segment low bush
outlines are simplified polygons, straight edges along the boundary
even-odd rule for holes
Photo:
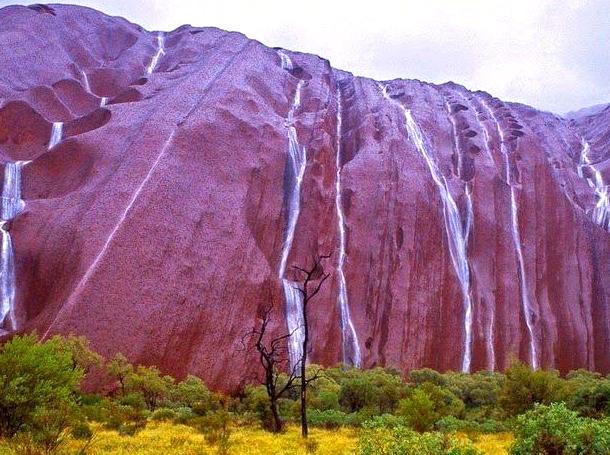
[[[308,421],[311,426],[314,426],[329,429],[333,429],[351,424],[350,415],[341,411],[333,410],[328,410],[322,411],[317,409],[313,409],[308,411]]]
[[[175,415],[174,422],[178,424],[187,424],[193,419],[197,417],[197,414],[189,407],[184,406],[175,409],[174,411]]]
[[[396,413],[404,417],[410,427],[415,430],[420,432],[429,431],[433,429],[435,422],[444,417],[448,416],[461,417],[464,413],[464,403],[454,394],[449,390],[436,385],[430,382],[426,382],[413,389],[409,397],[401,400]]]
[[[177,415],[176,411],[174,409],[166,408],[159,408],[151,413],[150,419],[156,421],[172,421],[176,419]]]
[[[486,419],[481,422],[457,418],[453,416],[446,416],[436,421],[435,426],[436,430],[446,433],[452,433],[459,432],[471,434],[486,433],[493,433],[504,432],[508,430],[507,425],[503,422],[491,419]]]
[[[117,430],[120,434],[127,435],[133,435],[146,426],[148,414],[142,410],[124,405],[119,404],[112,401],[108,401],[105,411],[105,415],[104,426],[109,429]]]
[[[233,428],[233,424],[234,420],[232,415],[227,411],[225,409],[210,413],[206,416],[197,418],[194,422],[197,429],[203,433],[206,440],[209,444],[216,446],[217,450],[220,455],[228,454],[231,444],[231,436]]]
[[[564,403],[556,403],[548,406],[544,405],[538,405],[532,410],[518,417],[516,422],[515,433],[516,440],[511,450],[512,455],[546,455],[550,454],[567,455],[606,455],[610,453],[610,420],[597,420],[581,417],[574,411],[568,409]]]
[[[374,423],[366,422],[363,427],[358,442],[358,454],[363,455],[477,455],[482,454],[469,441],[461,441],[452,436],[436,432],[419,433],[403,426],[397,426],[393,428],[383,428]]]
[[[559,377],[559,373],[554,370],[533,370],[523,363],[517,362],[506,371],[506,377],[500,392],[499,403],[509,417],[515,416],[533,408],[535,404],[548,404],[562,400],[565,396],[566,387],[565,382]]]
[[[407,426],[407,422],[404,418],[390,414],[385,414],[373,417],[364,423],[367,429],[392,429],[398,427]]]

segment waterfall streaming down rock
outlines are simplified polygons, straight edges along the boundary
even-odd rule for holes
[[[15,313],[15,281],[14,256],[11,236],[7,228],[6,222],[12,219],[23,210],[25,204],[21,197],[21,170],[24,165],[29,163],[25,161],[9,162],[5,164],[2,198],[2,204],[0,228],[2,236],[2,249],[0,255],[0,332],[4,331],[7,332],[17,329],[17,323]]]
[[[63,128],[63,122],[54,122],[52,128],[51,136],[48,147],[50,149],[54,147],[56,145],[62,140]]]
[[[9,162],[5,164],[2,198],[2,220],[7,221],[13,219],[17,214],[23,210],[24,206],[24,202],[21,198],[21,169],[25,162],[22,161],[18,162]]]
[[[533,369],[538,369],[538,357],[534,333],[533,312],[531,306],[527,282],[527,277],[522,249],[522,245],[519,226],[517,189],[513,181],[510,169],[509,154],[506,145],[504,132],[499,123],[498,119],[493,111],[484,99],[480,99],[482,104],[495,124],[500,143],[500,150],[505,162],[505,179],[510,188],[511,214],[511,230],[513,242],[517,257],[522,307],[524,317],[530,341],[530,364]]]
[[[496,308],[495,299],[486,299],[488,311],[487,319],[486,336],[485,336],[487,356],[487,369],[493,372],[496,368],[495,337],[495,324]],[[476,118],[484,137],[483,144],[488,159],[495,167],[495,163],[491,149],[490,142],[490,136],[486,126],[481,119],[488,119],[483,114],[481,110],[474,109],[470,101],[460,93],[460,97],[465,104],[471,109],[477,113]],[[471,195],[472,189],[471,185],[467,185],[466,188],[468,195],[467,200],[469,208],[468,212],[471,220],[473,216],[472,207],[472,197]]]
[[[578,166],[578,173],[581,178],[585,178],[583,170],[587,166],[593,173],[593,178],[586,177],[590,187],[594,189],[596,198],[596,204],[592,212],[592,217],[593,221],[604,229],[610,232],[610,198],[609,185],[604,183],[601,172],[593,166],[590,157],[590,144],[582,138],[581,142],[582,146],[580,158],[580,162]]]
[[[462,372],[469,372],[472,356],[472,299],[470,291],[470,274],[467,253],[467,241],[468,233],[465,228],[469,228],[471,221],[463,224],[460,215],[458,208],[450,192],[445,178],[428,149],[422,132],[409,110],[390,97],[387,91],[387,86],[381,86],[384,97],[397,106],[403,111],[405,118],[405,125],[411,140],[420,154],[424,158],[432,178],[439,191],[443,205],[443,214],[446,234],[453,266],[459,281],[463,296],[464,316],[464,340],[462,366]],[[468,216],[470,221],[472,205],[471,200],[469,203]],[[467,198],[470,199],[470,192],[466,190]]]
[[[100,107],[102,107],[106,106],[106,105],[108,101],[108,97],[102,97],[100,101]]]
[[[302,314],[303,296],[296,283],[284,278],[288,259],[292,244],[300,211],[300,190],[306,166],[306,150],[298,142],[297,134],[294,125],[294,115],[300,104],[300,99],[303,81],[299,81],[291,107],[289,111],[286,125],[288,141],[288,170],[291,184],[289,189],[288,202],[288,220],[278,276],[282,281],[286,307],[286,320],[288,331],[291,335],[289,339],[289,355],[291,364],[294,368],[302,357],[302,345],[304,337],[304,331]]]
[[[411,139],[426,162],[433,180],[437,186],[443,203],[443,213],[448,243],[453,266],[461,286],[465,311],[464,322],[465,333],[463,350],[462,371],[469,372],[472,355],[472,301],[470,293],[470,275],[466,251],[467,242],[458,208],[448,188],[446,180],[428,150],[423,135],[410,110],[404,108],[405,123]]]
[[[81,73],[83,77],[84,87],[88,93],[91,93],[91,89],[87,74],[84,70],[81,70]]]
[[[6,221],[0,222],[0,229],[2,237],[2,248],[0,258],[0,334],[12,331],[17,329],[17,324],[15,312],[15,277],[14,262],[12,242],[10,234],[6,228]]]
[[[338,109],[337,113],[336,150],[336,189],[335,202],[338,222],[339,244],[339,255],[337,267],[337,272],[339,284],[338,301],[341,317],[342,343],[342,355],[344,364],[359,367],[361,366],[361,353],[355,328],[351,319],[348,301],[347,284],[343,269],[346,257],[346,243],[345,224],[341,196],[341,145],[342,123],[342,113],[341,92],[337,88],[337,99]]]
[[[451,195],[445,178],[435,164],[436,170],[429,169],[433,175],[437,171],[437,177],[433,179],[445,189],[440,191],[443,200],[446,232],[449,238],[450,251],[453,265],[461,285],[463,295],[464,317],[464,351],[462,365],[462,372],[469,372],[472,359],[472,341],[473,309],[470,285],[470,270],[467,253],[468,241],[472,227],[474,216],[470,183],[465,183],[466,209],[466,223],[462,224],[459,211],[456,204]],[[450,105],[446,101],[445,108],[452,127],[453,139],[458,159],[458,173],[461,172],[463,155],[459,145],[459,141],[455,119],[451,112]],[[419,128],[409,113],[413,127]],[[422,139],[420,143],[423,148],[426,144]],[[417,131],[418,135],[423,138],[421,131]]]
[[[147,68],[147,74],[149,75],[153,73],[158,63],[161,56],[165,54],[164,44],[165,40],[165,36],[162,31],[157,34],[157,50]]]
[[[281,59],[281,68],[288,71],[292,71],[294,67],[290,58],[286,53],[280,50],[277,51],[277,52]]]

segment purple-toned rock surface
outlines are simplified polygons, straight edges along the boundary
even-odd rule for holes
[[[312,254],[332,254],[325,264],[332,278],[311,305],[312,361],[329,365],[343,361],[365,367],[384,365],[406,370],[426,366],[442,370],[503,369],[516,355],[534,366],[610,371],[610,242],[607,186],[610,178],[610,107],[566,119],[452,84],[434,85],[412,80],[378,82],[333,69],[329,62],[313,55],[271,49],[240,34],[187,26],[160,35],[87,8],[54,5],[1,8],[0,53],[0,157],[3,163],[21,161],[21,196],[26,207],[4,225],[12,240],[15,278],[11,310],[17,326],[12,328],[8,312],[0,324],[5,334],[34,330],[44,337],[57,333],[85,335],[106,357],[120,351],[136,363],[155,364],[173,375],[198,374],[215,387],[234,388],[250,378],[258,364],[241,347],[242,337],[269,303],[275,304],[274,331],[285,332],[289,310],[281,282],[295,280],[293,265],[305,265]],[[301,183],[290,150],[307,157]],[[61,129],[61,141],[49,149],[52,135]],[[341,257],[341,220],[344,228],[344,261]],[[10,303],[2,290],[4,308]]]

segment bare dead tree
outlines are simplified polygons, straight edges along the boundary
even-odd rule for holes
[[[277,433],[283,431],[284,423],[279,413],[278,406],[278,400],[287,392],[293,388],[298,377],[298,364],[290,367],[288,357],[287,340],[293,333],[284,334],[268,340],[266,336],[269,325],[272,319],[271,317],[273,306],[271,305],[264,310],[260,325],[256,327],[246,334],[243,339],[249,338],[254,348],[258,353],[260,362],[264,371],[264,379],[262,383],[265,387],[269,400],[270,411],[272,416],[272,420],[271,431]],[[284,383],[282,380],[281,372],[287,370],[288,372]]]
[[[307,379],[306,372],[306,367],[309,345],[309,334],[308,305],[313,298],[318,294],[322,286],[329,277],[331,273],[325,273],[322,265],[322,261],[330,257],[330,255],[322,256],[316,255],[313,259],[313,264],[310,268],[292,267],[302,276],[302,280],[297,282],[299,290],[302,296],[302,301],[303,341],[301,358],[297,364],[300,368],[300,405],[302,437],[307,438],[308,434],[307,409],[307,387],[309,383],[319,378],[319,371],[314,373],[315,374]]]

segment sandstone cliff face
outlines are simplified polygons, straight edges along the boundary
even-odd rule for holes
[[[5,174],[3,204],[22,198],[26,206],[14,216],[4,216],[3,236],[12,241],[15,295],[3,282],[4,334],[34,330],[43,336],[72,332],[85,335],[104,356],[120,351],[137,363],[156,364],[172,375],[198,374],[215,387],[232,388],[250,379],[258,365],[241,348],[241,338],[268,304],[274,304],[274,331],[285,332],[288,313],[281,280],[295,280],[293,265],[305,265],[313,253],[332,254],[324,265],[333,276],[312,305],[312,362],[392,366],[405,371],[417,367],[460,370],[503,369],[515,355],[538,367],[610,369],[607,349],[610,339],[610,243],[607,183],[610,179],[610,109],[569,120],[452,84],[434,85],[412,80],[378,82],[333,69],[328,62],[313,55],[271,49],[240,34],[186,26],[165,34],[151,33],[124,20],[84,8],[63,6],[0,9],[0,45],[12,51],[0,54],[0,155],[5,169],[20,161],[21,195],[14,196]],[[305,158],[301,183],[290,150],[300,150]],[[62,130],[61,141],[49,149],[54,125]],[[3,241],[3,275],[10,266]],[[291,242],[287,242],[291,216],[296,216]],[[297,189],[298,212],[291,199]]]

